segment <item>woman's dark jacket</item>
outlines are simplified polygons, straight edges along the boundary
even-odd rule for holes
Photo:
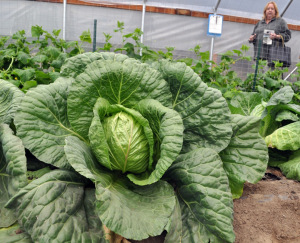
[[[258,47],[261,39],[261,43],[262,43],[264,31],[265,29],[270,30],[274,30],[277,35],[281,35],[283,38],[284,42],[288,42],[291,38],[291,32],[288,28],[286,21],[283,18],[279,17],[278,18],[274,18],[267,24],[265,20],[264,19],[258,22],[255,26],[252,35],[256,34],[256,38],[253,42],[254,46],[254,59],[257,59]],[[268,51],[270,47],[270,45],[262,44],[262,46],[260,50],[260,59],[267,59],[268,57]],[[282,40],[280,39],[273,39],[272,41],[272,45],[282,44]]]

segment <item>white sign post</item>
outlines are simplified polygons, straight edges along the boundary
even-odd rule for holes
[[[223,21],[223,16],[214,14],[210,14],[208,20],[208,22],[207,35],[212,37],[211,41],[210,58],[211,62],[213,58],[213,54],[214,38],[216,37],[220,37],[222,33]]]

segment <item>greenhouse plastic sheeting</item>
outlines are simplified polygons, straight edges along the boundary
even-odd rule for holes
[[[206,51],[210,50],[212,37],[207,36],[207,31],[208,19],[179,15],[174,15],[146,12],[145,16],[144,39],[144,44],[152,48],[165,49],[165,47],[175,47],[176,53],[185,57],[187,51],[197,45],[201,46],[200,51]],[[94,20],[97,19],[97,45],[102,45],[105,41],[104,32],[113,36],[110,42],[114,44],[121,44],[121,35],[112,31],[117,28],[117,22],[122,21],[125,25],[125,33],[133,32],[137,28],[141,28],[142,11],[138,11],[67,4],[66,13],[66,24],[65,35],[67,40],[79,40],[79,37],[83,31],[88,30],[93,34]],[[31,1],[11,0],[9,1],[0,1],[0,35],[11,35],[19,30],[24,30],[30,35],[31,26],[36,25],[42,26],[45,30],[50,31],[63,28],[63,4]],[[214,54],[218,54],[223,53],[229,50],[238,49],[244,44],[251,47],[249,56],[253,51],[252,44],[248,44],[248,39],[255,25],[224,21],[223,24],[222,36],[214,39]],[[292,62],[299,62],[300,47],[298,43],[300,35],[300,31],[292,31],[292,39],[286,44],[292,48]],[[172,0],[174,1],[160,1],[160,6],[183,6],[183,1]],[[213,8],[208,3],[217,1],[198,1],[185,1],[185,5],[196,6],[196,2],[203,3],[202,7]],[[225,10],[225,2],[236,2],[234,1],[223,0],[219,6],[218,11]],[[260,1],[260,13],[266,1]],[[115,0],[112,2],[141,2],[143,1],[119,1]],[[146,5],[155,4],[155,1],[148,0]],[[289,1],[280,1],[282,8]],[[239,2],[235,9],[243,10],[238,5],[245,6]]]
[[[270,1],[268,0],[221,0],[218,6],[217,11],[218,14],[228,15],[258,19],[261,19],[264,6]],[[217,4],[218,4],[218,0],[155,0],[146,0],[146,5],[151,6],[165,7],[170,8],[187,9],[191,10],[204,12],[213,13]],[[274,2],[276,2],[278,6],[279,12],[282,13],[285,8],[288,7],[286,12],[285,12],[284,16],[288,23],[293,24],[300,24],[300,16],[299,12],[300,8],[300,0],[293,0],[289,6],[290,0],[278,0]],[[100,2],[116,3],[127,4],[142,5],[145,0],[105,0],[107,1],[99,0],[81,0],[87,2],[99,3]]]

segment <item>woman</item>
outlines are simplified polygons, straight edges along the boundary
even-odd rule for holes
[[[254,59],[256,59],[259,45],[261,43],[261,47],[259,59],[268,59],[268,51],[271,45],[277,45],[278,43],[282,45],[282,38],[284,41],[284,43],[289,41],[291,38],[291,32],[288,28],[286,21],[279,16],[277,4],[273,1],[268,2],[264,9],[263,15],[263,19],[258,22],[255,26],[253,32],[249,38],[249,42],[254,44]]]

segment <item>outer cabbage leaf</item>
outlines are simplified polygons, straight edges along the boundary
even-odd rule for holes
[[[102,118],[106,115],[108,110],[111,105],[110,104],[106,99],[102,98],[98,98],[94,106],[93,112],[94,114],[91,125],[89,131],[89,138],[91,142],[91,147],[93,151],[93,153],[96,157],[99,163],[100,163],[107,168],[112,169],[110,160],[109,151],[109,147],[106,140],[104,130],[101,122],[101,118]]]
[[[91,150],[87,145],[76,137],[67,137],[65,149],[69,161],[75,170],[84,176],[94,181],[96,185],[96,197],[97,211],[102,223],[106,225],[109,229],[122,236],[129,239],[139,240],[147,238],[150,236],[160,235],[163,231],[168,223],[170,217],[175,206],[175,197],[173,189],[166,181],[160,181],[152,185],[140,187],[132,183],[124,176],[115,172],[109,172],[106,168],[101,166],[96,159]]]
[[[258,86],[256,87],[258,91],[262,96],[264,100],[269,100],[272,95],[272,92],[268,89],[261,86]]]
[[[300,136],[299,138],[300,130],[300,121],[296,122],[294,122],[280,128],[276,130],[271,134],[265,138],[266,144],[269,146],[267,147],[276,148],[280,150],[298,150],[300,147]]]
[[[102,166],[100,164],[97,160],[94,154],[89,146],[78,138],[73,136],[68,136],[65,140],[66,146],[65,144],[64,148],[68,161],[75,170],[83,176],[91,180],[95,183],[97,181],[101,180],[101,174],[104,173],[108,173],[108,171]]]
[[[173,109],[180,113],[185,127],[184,136],[184,151],[187,152],[199,147],[212,148],[218,152],[227,147],[231,138],[232,130],[230,120],[230,114],[231,114],[226,101],[219,90],[208,87],[194,71],[184,63],[178,62],[176,63],[162,60],[160,68],[164,78],[169,84],[173,99]]]
[[[104,242],[104,234],[102,230],[102,225],[95,213],[95,189],[85,189],[82,178],[73,172],[56,170],[46,174],[40,178],[35,180],[22,189],[7,203],[7,207],[16,209],[18,215],[19,223],[31,237],[34,242],[92,242],[92,240],[98,242]]]
[[[279,111],[276,116],[276,121],[277,121],[281,122],[285,120],[291,121],[295,122],[300,120],[299,119],[298,115],[293,112],[289,110],[281,110],[283,111]]]
[[[294,92],[290,86],[285,86],[275,93],[270,99],[267,104],[267,106],[275,106],[279,104],[287,104],[292,100],[294,93]],[[264,116],[268,114],[264,113]]]
[[[167,182],[161,180],[153,184],[141,187],[142,186],[137,186],[124,177],[114,174],[102,174],[102,180],[96,183],[96,188],[97,208],[98,214],[102,222],[110,229],[128,239],[139,240],[145,239],[151,236],[161,235],[169,221],[175,205],[175,197],[173,189]]]
[[[93,116],[93,107],[99,97],[106,99],[111,104],[119,104],[125,106],[123,107],[132,108],[139,101],[146,98],[152,98],[158,100],[165,106],[171,106],[171,96],[168,84],[163,80],[159,72],[151,68],[146,64],[139,63],[137,60],[129,58],[125,59],[122,61],[117,61],[123,58],[123,54],[116,54],[115,60],[97,60],[86,66],[85,71],[76,77],[75,81],[72,85],[68,98],[68,116],[72,126],[82,137],[87,138],[89,129]]]
[[[7,243],[33,243],[33,242],[28,234],[22,230],[18,224],[16,224],[12,226],[7,228],[0,228],[0,242]]]
[[[261,102],[262,98],[260,94],[256,92],[243,92],[239,93],[231,99],[229,107],[232,113],[233,114],[238,114],[246,116],[249,116],[255,108],[256,106],[261,104]]]
[[[137,175],[133,174],[129,174],[128,178],[136,184],[141,185],[145,185],[153,183],[160,179],[175,160],[178,156],[182,148],[183,140],[183,125],[182,120],[180,116],[177,112],[173,110],[163,106],[158,101],[149,99],[144,100],[139,102],[135,108],[147,119],[153,132],[155,142],[154,151],[154,163],[152,168],[150,167],[148,172]]]
[[[22,98],[24,95],[24,93],[14,85],[4,80],[0,80],[0,88],[1,86],[0,93],[0,123],[4,123],[9,124],[14,117],[16,111],[20,103]]]
[[[18,190],[27,185],[26,168],[26,164],[25,149],[21,141],[18,137],[14,136],[12,131],[7,124],[0,124],[0,189],[0,227],[7,227],[13,224],[16,220],[16,218],[13,211],[4,208],[4,206],[7,202]]]
[[[237,115],[232,115],[232,121],[234,125],[233,129],[234,133],[230,143],[227,148],[220,153],[226,173],[227,173],[234,198],[241,196],[244,182],[256,183],[263,177],[267,167],[268,159],[268,150],[264,140],[260,136],[258,132],[259,130],[260,119],[258,117]]]
[[[184,227],[183,234],[183,242],[208,242],[216,238],[221,242],[234,242],[235,237],[232,224],[233,222],[233,203],[228,180],[226,173],[223,168],[223,164],[219,156],[214,150],[207,148],[200,148],[179,156],[177,160],[172,165],[168,171],[167,176],[176,183],[178,195],[186,205],[182,208],[183,225],[186,225],[186,220],[191,221],[190,226]],[[193,220],[189,217],[193,215]]]
[[[22,140],[25,147],[37,158],[42,161],[60,168],[70,168],[70,166],[66,160],[63,147],[64,145],[65,137],[71,134],[79,136],[78,134],[75,134],[70,125],[67,116],[67,105],[66,105],[69,86],[71,85],[72,79],[60,78],[50,85],[40,85],[37,87],[29,90],[23,100],[15,117],[15,123],[17,130],[17,134]]]
[[[230,187],[232,195],[232,198],[235,199],[240,198],[243,193],[244,186],[244,182],[238,181],[230,180]]]
[[[201,231],[203,228],[201,224],[194,216],[187,204],[186,204],[181,200],[180,202],[182,218],[182,227],[183,225],[182,232],[182,238],[181,242],[184,243],[205,243],[210,242],[210,237],[208,237],[206,233]]]
[[[266,106],[266,108],[262,114],[261,119],[262,119],[262,123],[260,131],[260,133],[264,138],[272,133],[278,128],[280,124],[276,118],[277,118],[278,113],[284,110],[288,110],[293,112],[297,114],[300,114],[300,106],[295,104],[289,104],[292,100],[294,93],[294,92],[290,86],[285,86],[278,91],[271,97]]]
[[[277,166],[279,167],[285,176],[289,179],[297,180],[300,181],[300,150],[298,150],[293,153],[287,162],[278,164]]]
[[[176,204],[172,215],[170,219],[170,223],[168,228],[167,226],[167,231],[168,233],[165,238],[164,243],[171,243],[182,242],[182,227],[183,229],[182,221],[182,217],[181,213],[180,204],[178,199],[176,196]]]
[[[262,102],[262,103],[257,105],[257,107],[256,105],[252,111],[251,110],[250,116],[261,117],[263,112],[265,109],[267,103],[263,101]]]
[[[121,61],[121,62],[128,58],[127,56],[123,55],[117,55],[113,53],[104,52],[100,53],[94,52],[87,52],[82,54],[81,54],[67,59],[61,68],[61,75],[67,77],[72,77],[74,78],[84,71],[87,65],[91,63],[96,60],[114,60]]]
[[[183,200],[180,200],[180,204],[182,217],[182,239],[179,243],[211,243],[209,242],[218,243],[222,243],[227,242],[222,239],[219,238],[215,235],[208,231],[203,227],[202,223],[197,220],[195,216],[187,204],[185,204]]]

